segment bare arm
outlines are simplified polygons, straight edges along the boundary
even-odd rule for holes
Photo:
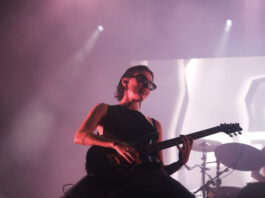
[[[177,146],[179,150],[179,159],[178,161],[166,166],[165,167],[166,172],[171,175],[172,174],[179,170],[182,166],[186,164],[189,158],[189,157],[191,150],[193,142],[193,140],[188,136],[184,136],[182,137],[183,145],[181,148],[178,144]]]
[[[260,182],[265,181],[265,166],[261,168],[262,169],[252,171],[251,174],[251,176],[255,179]],[[261,151],[264,155],[265,157],[265,146]]]
[[[183,136],[183,147],[177,146],[179,150],[179,160],[176,162],[172,163],[168,165],[164,165],[163,156],[162,151],[159,151],[159,156],[160,160],[164,166],[165,171],[170,175],[174,173],[180,169],[184,164],[186,164],[189,158],[190,153],[193,141],[193,140],[186,136]],[[161,125],[157,120],[156,122],[157,128],[159,135],[159,140],[157,141],[161,142],[162,140],[162,129]]]
[[[96,105],[90,112],[87,117],[84,121],[81,126],[76,133],[74,138],[74,142],[77,144],[86,145],[94,145],[104,147],[112,148],[116,150],[122,157],[130,163],[134,161],[137,163],[140,163],[139,155],[137,151],[134,148],[127,144],[115,139],[107,138],[101,135],[97,135],[93,133],[97,126],[99,126],[100,121],[103,116],[107,113],[108,109],[108,105],[103,103],[99,103],[101,104]]]
[[[108,107],[105,103],[101,103],[97,105],[96,105],[90,112],[87,117],[84,121],[81,126],[76,133],[74,138],[74,142],[77,144],[86,145],[95,145],[104,147],[108,147],[112,148],[114,143],[113,139],[105,138],[105,137],[94,134],[93,133],[98,125],[101,119],[107,112]]]
[[[251,172],[251,176],[255,179],[260,182],[265,181],[265,176],[260,173],[260,170],[255,170]],[[265,167],[261,168],[264,169],[265,169]]]

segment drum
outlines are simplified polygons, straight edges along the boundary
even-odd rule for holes
[[[220,187],[217,193],[217,188],[210,188],[208,194],[208,198],[237,198],[238,195],[240,191],[240,188],[236,187],[224,186]]]
[[[264,198],[265,196],[265,182],[257,182],[253,183],[248,183],[247,186],[246,186],[239,192],[238,197],[239,198]]]

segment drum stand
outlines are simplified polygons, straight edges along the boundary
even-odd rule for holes
[[[216,178],[215,176],[216,180],[215,182],[214,182],[216,186],[216,198],[220,197],[219,196],[219,189],[222,182],[220,178],[220,162],[218,161],[216,161],[217,166],[215,167],[217,167],[216,170]]]
[[[217,169],[216,176],[213,178],[212,178],[205,183],[206,170],[210,170],[207,168],[206,167],[206,161],[207,157],[206,152],[203,152],[202,161],[203,161],[200,167],[201,168],[202,178],[202,186],[197,190],[193,193],[195,194],[200,191],[202,191],[203,198],[208,198],[209,186],[212,185],[216,186],[217,191],[215,198],[218,198],[218,193],[221,183],[220,175],[221,175],[226,172],[229,171],[229,168],[227,168],[220,172],[220,162],[218,161],[216,161],[217,165]]]
[[[207,193],[208,195],[209,185],[211,183],[206,182],[208,183],[205,183],[206,170],[210,170],[207,168],[206,169],[206,164],[207,154],[204,150],[203,153],[203,155],[201,159],[202,159],[202,163],[200,167],[201,168],[202,178],[202,185],[199,189],[194,192],[195,195],[197,192],[202,191],[203,198],[206,198]]]

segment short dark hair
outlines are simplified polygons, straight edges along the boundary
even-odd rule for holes
[[[119,83],[118,83],[115,95],[115,98],[119,101],[121,101],[124,95],[124,92],[125,88],[122,84],[122,78],[126,77],[128,78],[132,76],[135,72],[144,70],[145,71],[149,72],[151,75],[153,79],[154,77],[153,72],[149,69],[150,68],[144,65],[135,65],[137,66],[133,66],[127,69],[120,79]]]

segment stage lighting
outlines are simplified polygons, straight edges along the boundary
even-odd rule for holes
[[[231,28],[232,24],[232,20],[228,19],[227,21],[226,19],[225,31],[228,32]]]
[[[232,26],[232,22],[229,18],[227,21],[226,19],[226,26]]]
[[[102,32],[104,30],[103,26],[99,25],[98,28],[98,30]]]

